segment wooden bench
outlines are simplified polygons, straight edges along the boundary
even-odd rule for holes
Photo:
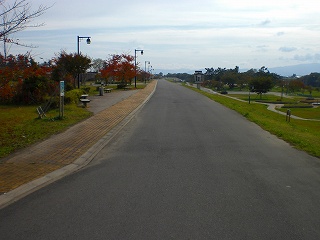
[[[126,86],[122,89],[127,90],[131,90],[133,88],[130,86]]]
[[[88,99],[86,98],[90,95],[86,94],[82,94],[84,95],[81,95],[80,99]]]
[[[83,104],[84,107],[87,107],[87,103],[91,102],[90,101],[89,99],[85,98],[80,98],[80,100]]]
[[[103,90],[107,93],[111,93],[112,89],[113,88],[108,88]]]

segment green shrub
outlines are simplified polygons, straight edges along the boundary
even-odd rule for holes
[[[89,86],[85,86],[87,87],[81,87],[81,89],[84,93],[89,94],[90,90],[91,92],[91,87]]]
[[[78,103],[80,98],[83,93],[84,95],[84,93],[82,89],[75,89],[71,90],[65,93],[65,100],[64,98],[65,104],[73,103],[77,104]]]

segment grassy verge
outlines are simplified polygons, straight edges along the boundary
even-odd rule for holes
[[[213,100],[234,110],[238,112],[251,121],[257,124],[267,131],[273,134],[289,143],[296,148],[305,151],[313,156],[320,157],[320,123],[315,121],[308,121],[292,119],[289,123],[285,121],[285,116],[279,114],[274,112],[268,111],[266,105],[252,103],[250,104],[216,94],[211,94],[191,87],[187,87],[202,94]]]
[[[47,118],[39,119],[36,110],[36,106],[8,106],[0,105],[0,158],[2,158],[17,150],[25,147],[49,137],[51,135],[58,133],[80,121],[93,115],[85,109],[77,106],[75,104],[65,105],[64,119],[60,120],[56,117],[59,116],[59,109],[50,111],[46,114]]]

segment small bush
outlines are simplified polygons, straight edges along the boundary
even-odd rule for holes
[[[87,87],[81,87],[81,89],[84,93],[89,94],[89,93],[91,89],[89,86]]]
[[[69,91],[65,93],[65,104],[73,103],[77,104],[78,103],[80,98],[82,94],[84,94],[83,90],[81,89],[76,89]]]

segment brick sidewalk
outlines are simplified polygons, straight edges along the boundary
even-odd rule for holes
[[[85,153],[97,142],[145,101],[145,100],[153,91],[156,85],[157,81],[152,81],[143,89],[124,100],[102,111],[62,133],[54,136],[34,146],[24,149],[18,154],[14,154],[5,162],[0,164],[0,194],[8,192],[22,185],[45,175],[72,163]]]

